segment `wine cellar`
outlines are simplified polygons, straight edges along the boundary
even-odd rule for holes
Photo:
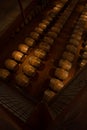
[[[3,0],[1,3],[0,20],[0,70],[0,116],[0,129],[3,130],[87,130],[87,116],[86,112],[87,96],[87,90],[86,86],[87,80],[87,44],[87,0],[29,0],[12,0],[8,1]]]

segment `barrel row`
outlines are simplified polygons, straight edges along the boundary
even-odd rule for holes
[[[61,58],[58,63],[58,66],[55,71],[54,74],[55,77],[53,77],[50,79],[49,88],[50,89],[45,90],[44,95],[44,100],[49,101],[59,93],[61,89],[62,90],[64,88],[65,84],[64,85],[65,79],[66,81],[69,76],[73,65],[76,59],[78,59],[78,55],[80,51],[82,42],[83,35],[84,29],[85,31],[85,27],[86,21],[82,21],[82,19],[83,13],[84,15],[87,10],[87,6],[85,6],[85,7],[73,31],[67,44]]]
[[[23,57],[25,60],[26,55],[28,54],[32,47],[34,47],[37,41],[40,37],[40,36],[53,20],[53,15],[51,16],[49,16],[43,20],[42,21],[38,26],[38,27],[35,28],[35,31],[30,33],[30,37],[25,38],[25,44],[19,44],[18,49],[19,50],[14,51],[12,54],[12,58],[7,59],[5,62],[5,67],[8,69],[1,69],[1,75],[0,77],[3,79],[8,79],[9,75],[10,77],[10,72],[16,72],[16,69],[19,68],[20,65],[23,61]],[[37,55],[39,54],[40,58],[41,57],[47,53],[44,51],[49,51],[50,47],[50,45],[42,42],[39,46],[40,50],[37,49],[35,52],[35,56],[36,54],[37,57],[35,57],[32,58],[31,56],[30,60],[31,64],[30,63],[27,68],[27,65],[23,67],[25,68],[23,69],[28,76],[32,76],[35,72],[36,71],[35,67],[32,66],[32,64],[37,67],[38,65],[39,67],[39,65],[41,61],[39,58],[36,58],[39,57]],[[59,4],[57,5],[53,8],[54,16],[57,14],[55,13],[60,11],[59,10],[65,5]],[[53,43],[53,39],[45,37],[44,40],[44,42],[48,41],[48,44],[51,40]],[[26,82],[30,80],[24,75],[20,77],[23,77]],[[55,9],[56,7],[56,11]],[[34,60],[32,59],[34,58]],[[36,65],[34,65],[35,63]],[[52,13],[52,10],[51,11]]]
[[[61,23],[61,20],[65,14],[65,17],[66,15],[65,20],[63,18],[63,21],[66,21],[70,15],[72,11],[72,10],[75,7],[72,1],[72,5],[71,3],[64,12],[63,15],[62,14],[53,26],[61,30],[57,32],[51,31],[47,31],[49,32],[45,33],[44,37],[42,38],[40,43],[38,43],[38,47],[36,47],[33,49],[31,54],[27,57],[25,62],[26,62],[23,66],[22,64],[23,68],[23,72],[22,73],[18,72],[18,73],[15,77],[17,85],[24,87],[27,87],[29,84],[30,82],[32,85],[31,81],[32,80],[24,76],[26,75],[30,77],[31,78],[33,76],[37,76],[35,75],[37,70],[39,70],[40,67],[42,63],[45,59],[51,47],[54,43],[55,40],[63,27],[64,26],[60,26],[65,24],[65,22],[63,23]],[[54,18],[55,14],[55,12],[54,15],[52,15],[50,16]],[[46,29],[41,25],[43,24],[38,24],[40,25],[44,28],[42,29]],[[42,46],[45,45],[45,49],[44,47],[40,47]],[[37,39],[38,38],[34,39],[37,40]],[[59,7],[61,7],[60,5]],[[51,30],[50,28],[49,30]],[[71,8],[72,6],[72,9]]]
[[[84,41],[83,46],[80,52],[79,59],[79,64],[80,68],[84,67],[87,63],[87,41]]]

